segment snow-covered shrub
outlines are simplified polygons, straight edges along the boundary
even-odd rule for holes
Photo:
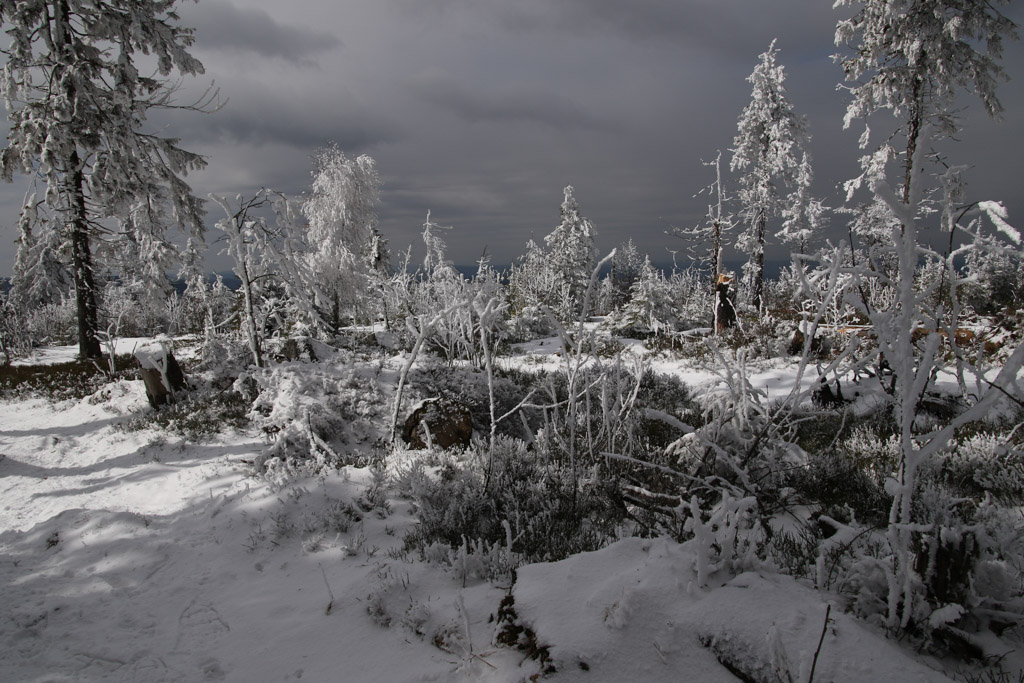
[[[511,549],[509,537],[502,541],[492,542],[481,539],[470,540],[464,537],[462,545],[454,548],[442,542],[437,541],[422,549],[423,556],[427,561],[448,567],[464,587],[471,578],[486,581],[510,580],[516,568],[523,563],[522,557]]]
[[[718,339],[723,347],[736,351],[742,350],[747,360],[770,359],[784,355],[792,341],[794,328],[794,321],[778,317],[766,311],[759,317],[744,315],[740,316],[740,324],[719,335]]]
[[[779,570],[788,575],[800,578],[809,578],[813,575],[821,541],[820,531],[813,524],[801,524],[794,529],[778,529],[774,531],[767,543],[767,557]]]
[[[112,336],[130,337],[149,336],[166,332],[168,327],[169,309],[166,305],[167,299],[153,295],[139,282],[124,283],[117,281],[111,281],[104,287],[99,302],[101,321],[101,328],[105,328]]]
[[[991,494],[985,492],[980,499],[964,498],[960,491],[948,487],[946,475],[941,464],[936,463],[922,470],[915,499],[914,568],[918,594],[915,598],[917,616],[911,625],[923,634],[944,644],[956,646],[972,639],[966,634],[996,625],[997,629],[1004,628],[1007,616],[1018,623],[1024,614],[1024,540],[1021,536],[1019,513],[996,502]]]
[[[705,390],[703,424],[695,431],[669,446],[679,465],[702,481],[702,485],[716,491],[738,490],[757,497],[761,505],[765,506],[778,495],[786,480],[786,473],[804,463],[805,454],[792,440],[792,431],[782,411],[767,401],[764,391],[753,387],[748,378],[749,370],[745,353],[741,350],[734,361],[718,352],[718,383]]]
[[[914,497],[911,569],[900,592],[910,599],[906,622],[899,627],[919,639],[921,643],[941,651],[951,648],[961,653],[974,652],[977,658],[983,651],[976,633],[989,628],[998,632],[1019,622],[1024,611],[1024,541],[1021,536],[1019,513],[998,503],[990,492],[979,491],[978,483],[958,476],[968,474],[967,453],[953,453],[940,462],[933,462],[919,472]],[[824,535],[818,546],[816,581],[820,587],[835,587],[850,596],[853,612],[881,626],[894,608],[890,603],[892,548],[883,531],[885,522],[853,515],[852,506],[846,505],[848,520],[822,514],[818,524]],[[987,438],[971,437],[967,451],[984,448]],[[869,476],[867,472],[848,473],[848,483]],[[964,494],[968,491],[981,494],[976,499]],[[905,610],[901,601],[895,608]],[[1019,495],[1019,485],[1012,493]]]
[[[25,323],[29,334],[33,342],[40,344],[70,345],[77,341],[77,315],[75,301],[71,296],[63,299],[58,303],[47,303],[32,309],[28,312]]]
[[[941,459],[940,475],[945,485],[961,495],[968,496],[975,500],[983,500],[988,494],[1004,505],[1024,505],[1024,452],[1019,445],[1007,442],[1005,437],[996,433],[982,432],[968,437],[955,443],[948,454]]]
[[[848,450],[848,440],[843,446],[832,451],[825,451],[809,454],[806,467],[796,470],[788,482],[800,498],[819,512],[844,522],[874,525],[884,525],[887,519],[891,498],[860,460]]]
[[[467,545],[467,552],[487,555],[499,546],[527,561],[557,560],[578,552],[597,549],[612,538],[618,516],[603,490],[593,481],[574,481],[565,467],[556,466],[540,445],[529,451],[521,440],[499,437],[492,455],[491,481],[486,483],[486,445],[478,443],[463,459],[446,463],[436,476],[424,477],[412,487],[417,501],[420,524],[409,533],[405,540],[406,547],[428,554],[426,550],[438,542],[451,550]],[[436,549],[429,556],[443,560]]]
[[[377,456],[376,450],[382,442],[387,403],[371,374],[336,362],[285,363],[264,368],[254,368],[238,382],[249,380],[255,384],[257,392],[250,414],[266,435],[269,445],[254,463],[256,469],[273,477],[287,477],[300,472],[319,472],[339,467],[345,464],[368,462]]]
[[[1016,309],[1024,302],[1024,275],[1020,255],[1008,250],[991,249],[986,251],[975,251],[967,256],[967,270],[972,279],[964,288],[964,300],[976,312],[983,315],[994,314],[1005,308]]]
[[[190,442],[199,442],[232,429],[243,429],[249,422],[249,403],[240,393],[229,390],[220,390],[211,386],[204,386],[183,396],[157,410],[137,416],[126,423],[123,428],[130,431],[156,427],[178,435]]]
[[[55,402],[69,400],[81,400],[91,397],[108,383],[123,380],[139,380],[137,360],[126,354],[116,356],[116,372],[111,374],[94,362],[86,361],[77,361],[44,365],[0,365],[0,395],[12,398],[23,398],[36,397]]]
[[[409,374],[410,394],[417,399],[440,398],[456,402],[471,413],[474,429],[487,433],[490,425],[489,398],[488,386],[485,374],[465,367],[449,367],[439,362],[429,360]],[[514,408],[528,393],[532,384],[537,381],[535,376],[513,370],[500,370],[495,373],[493,384],[496,414],[503,415]],[[497,424],[497,433],[512,436],[524,437],[523,430],[519,417],[513,417]]]
[[[695,568],[698,584],[702,587],[707,586],[712,575],[721,572],[731,575],[758,568],[761,563],[760,555],[765,541],[765,535],[759,519],[758,502],[754,497],[735,498],[726,492],[710,510],[703,510],[696,495],[692,496],[686,507],[681,506],[680,512],[686,515],[685,530],[693,536],[689,542],[695,553]]]
[[[516,310],[507,322],[509,340],[513,342],[523,342],[551,336],[555,333],[554,321],[545,309],[539,305],[527,305]]]
[[[209,279],[197,273],[187,281],[185,289],[181,296],[176,296],[175,303],[170,312],[168,333],[173,335],[192,334],[202,334],[206,337],[216,336],[237,328],[236,296],[224,283],[222,276],[215,274]]]
[[[26,355],[30,352],[32,344],[22,314],[8,297],[0,296],[0,365],[9,365],[13,359]]]
[[[805,510],[797,527],[780,531],[770,540],[769,553],[776,565],[795,576],[812,575],[820,588],[847,587],[849,583],[863,582],[869,588],[865,603],[875,605],[875,597],[884,596],[884,586],[875,585],[878,558],[885,552],[869,553],[870,559],[860,563],[866,549],[873,549],[880,544],[881,530],[886,525],[892,499],[883,486],[892,475],[897,461],[898,446],[892,434],[892,419],[883,413],[857,417],[832,411],[805,414],[797,413],[797,440],[807,454],[805,465],[792,470],[786,480],[792,498]]]
[[[381,519],[386,518],[391,512],[391,507],[388,498],[386,472],[378,461],[371,466],[371,482],[356,501],[357,506],[366,513],[374,512]]]

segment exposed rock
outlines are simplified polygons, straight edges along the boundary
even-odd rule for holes
[[[432,398],[422,402],[415,408],[406,421],[402,433],[403,440],[408,444],[409,448],[415,450],[427,448],[429,444],[445,449],[456,447],[466,448],[470,445],[473,429],[471,412],[463,405],[448,398]]]

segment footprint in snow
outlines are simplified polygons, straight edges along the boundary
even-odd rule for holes
[[[208,649],[212,642],[230,630],[230,626],[221,617],[219,613],[212,605],[198,602],[195,598],[185,609],[179,617],[178,632],[173,652],[179,654],[190,654]]]

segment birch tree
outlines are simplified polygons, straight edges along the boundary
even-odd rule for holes
[[[125,234],[146,234],[156,242],[162,242],[168,221],[198,235],[202,232],[202,205],[182,179],[186,173],[206,165],[201,157],[180,148],[177,140],[143,131],[147,116],[151,109],[173,107],[174,88],[168,81],[172,74],[193,75],[204,73],[202,65],[186,51],[193,42],[193,30],[176,25],[175,0],[0,0],[0,23],[12,41],[3,51],[2,85],[9,127],[6,146],[0,154],[0,175],[9,182],[17,171],[32,175],[45,182],[45,204],[53,216],[45,229],[59,231],[67,247],[75,288],[80,356],[100,358],[93,242],[100,238],[112,243]],[[142,75],[137,64],[140,59],[155,66],[153,75]],[[187,108],[205,109],[212,98],[205,98]],[[160,213],[169,204],[170,215]]]
[[[307,240],[312,251],[309,256],[311,269],[319,275],[321,288],[330,300],[317,303],[331,312],[326,317],[335,333],[341,325],[341,305],[358,303],[368,290],[368,278],[387,268],[387,255],[384,241],[377,227],[376,207],[379,201],[380,179],[373,159],[365,154],[351,161],[335,144],[316,153],[312,191],[301,207],[309,225]]]

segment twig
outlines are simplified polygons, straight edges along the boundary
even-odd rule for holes
[[[819,641],[813,657],[807,683],[813,683],[815,670],[818,659],[828,627],[831,605],[829,602],[827,605],[824,623]]]
[[[325,611],[325,615],[330,615],[332,610],[335,599],[335,597],[328,582],[325,571],[322,566],[323,565],[318,563],[319,568],[320,567],[323,577],[330,599]]]

